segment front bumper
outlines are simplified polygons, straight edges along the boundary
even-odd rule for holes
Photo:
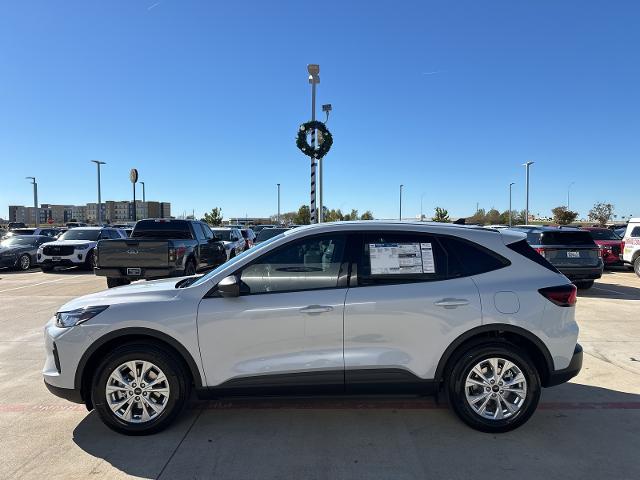
[[[7,267],[11,268],[16,266],[17,261],[17,257],[13,256],[9,256],[7,257],[0,257],[0,267]]]
[[[583,350],[580,344],[576,344],[572,358],[569,365],[563,369],[551,372],[547,381],[544,386],[547,387],[558,385],[566,382],[572,378],[578,375],[582,367],[583,359]]]
[[[37,262],[39,265],[62,266],[75,266],[80,265],[85,263],[86,257],[85,252],[79,252],[71,255],[58,257],[45,256],[41,254],[38,254]]]
[[[52,394],[56,396],[74,403],[78,403],[80,404],[85,403],[79,390],[59,387],[49,384],[45,378],[44,382],[46,387]]]

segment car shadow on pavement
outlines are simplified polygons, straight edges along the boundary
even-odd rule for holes
[[[634,426],[640,423],[640,395],[591,386],[570,383],[544,390],[538,410],[527,424],[512,432],[497,435],[478,432],[467,427],[450,412],[445,404],[438,404],[430,397],[355,397],[227,399],[215,402],[194,402],[175,424],[164,432],[146,437],[130,437],[114,433],[102,424],[95,411],[86,416],[74,430],[73,441],[87,454],[103,460],[119,471],[133,476],[147,478],[423,478],[427,470],[435,478],[474,477],[474,470],[489,474],[519,473],[526,478],[535,478],[561,468],[567,478],[640,478],[628,469],[640,469],[632,460],[640,433]],[[457,462],[455,452],[473,451],[474,462]],[[502,452],[496,464],[495,451]]]
[[[596,283],[590,289],[584,290],[578,290],[578,297],[593,298],[608,298],[624,300],[640,300],[640,288],[617,284],[609,283]]]

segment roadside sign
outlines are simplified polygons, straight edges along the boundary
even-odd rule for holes
[[[135,184],[138,180],[138,173],[137,169],[134,168],[130,170],[130,181]]]

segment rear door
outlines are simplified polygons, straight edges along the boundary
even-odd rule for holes
[[[479,293],[472,279],[461,274],[457,260],[444,249],[436,236],[422,233],[377,232],[363,234],[357,245],[356,259],[345,304],[345,381],[351,389],[370,382],[379,383],[384,378],[389,382],[432,379],[441,356],[454,339],[469,329],[481,325],[482,315]]]

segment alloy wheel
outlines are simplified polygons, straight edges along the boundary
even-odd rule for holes
[[[141,360],[132,360],[124,363],[117,367],[110,375],[106,383],[105,392],[108,406],[115,415],[122,420],[132,423],[144,423],[158,418],[166,408],[170,394],[169,382],[164,373],[159,367],[150,362]]]
[[[527,394],[527,382],[521,369],[513,361],[494,357],[485,359],[476,364],[469,372],[465,381],[465,396],[469,405],[477,415],[490,420],[501,420],[513,417],[519,413],[525,401]]]

